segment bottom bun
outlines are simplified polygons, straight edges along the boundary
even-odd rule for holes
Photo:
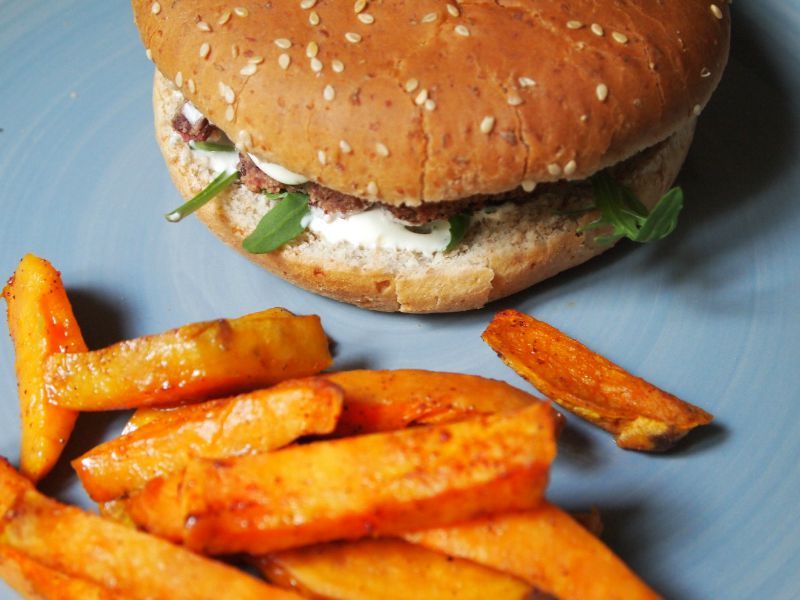
[[[598,217],[594,211],[571,217],[564,214],[594,204],[590,186],[562,186],[561,190],[541,193],[536,200],[518,204],[508,203],[495,210],[476,213],[466,236],[457,249],[449,253],[438,252],[431,255],[405,250],[357,247],[343,241],[333,245],[307,231],[290,244],[268,254],[251,254],[242,249],[242,242],[271,206],[264,194],[254,194],[241,185],[234,185],[201,209],[197,216],[222,240],[254,262],[298,286],[331,298],[373,310],[418,313],[454,312],[479,308],[491,301],[512,294],[598,255],[612,246],[593,243],[600,230],[582,234],[575,230]],[[173,179],[184,198],[189,199],[202,190],[215,176],[203,159],[197,159],[171,126],[171,118],[180,110],[184,99],[171,83],[156,72],[154,87],[154,105],[157,138]],[[673,183],[688,152],[695,126],[694,118],[664,142],[626,162],[615,175],[651,208]]]

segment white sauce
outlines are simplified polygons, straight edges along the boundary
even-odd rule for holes
[[[383,248],[416,251],[429,255],[445,249],[450,240],[449,223],[445,221],[435,221],[430,223],[431,233],[416,233],[407,229],[405,225],[394,220],[388,212],[379,207],[343,218],[327,219],[322,211],[314,209],[307,219],[308,229],[329,243],[346,242],[359,247],[370,249]]]
[[[266,162],[260,160],[252,154],[247,154],[259,169],[275,180],[286,185],[300,185],[309,181],[309,179],[300,174],[290,171],[279,164]]]
[[[236,151],[230,152],[191,150],[192,154],[196,157],[205,159],[210,169],[216,174],[224,172],[229,173],[233,173],[238,169],[239,155]]]
[[[186,102],[183,107],[181,111],[183,115],[193,126],[200,122],[204,117],[202,113],[190,102]]]

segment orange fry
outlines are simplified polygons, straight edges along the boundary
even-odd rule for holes
[[[324,374],[319,376],[340,386],[344,392],[344,408],[334,434],[339,437],[364,433],[373,433],[397,430],[412,425],[452,422],[473,416],[520,409],[540,400],[535,397],[506,383],[473,375],[417,370],[354,370]],[[172,411],[181,411],[182,407],[172,409],[146,408],[137,409],[126,425],[123,435]]]
[[[335,428],[342,404],[342,392],[338,386],[318,377],[281,383],[275,387],[245,394],[233,398],[210,401],[164,412],[159,418],[127,434],[95,447],[72,463],[85,489],[95,502],[105,502],[140,489],[151,479],[182,469],[192,457],[223,458],[272,450],[285,446],[297,438],[305,435],[330,433]]]
[[[377,539],[352,542],[322,544],[258,557],[255,564],[268,580],[282,587],[293,588],[311,597],[353,600],[406,600],[413,589],[414,600],[442,600],[446,599],[473,600],[501,599],[506,600],[526,600],[532,598],[530,586],[515,578],[462,559],[455,558],[395,539]]]
[[[8,546],[0,545],[0,577],[9,585],[25,598],[31,600],[123,600],[128,597],[91,582],[66,575],[45,566]]]
[[[297,594],[270,586],[234,568],[200,556],[165,541],[50,499],[40,494],[4,460],[0,459],[0,545],[12,549],[47,568],[67,576],[105,587],[125,598],[140,600],[207,600],[221,597],[242,600],[298,600]]]
[[[525,512],[496,515],[454,526],[415,532],[404,536],[407,540],[450,555],[467,559],[517,577],[533,586],[558,598],[623,598],[627,600],[657,599],[658,595],[650,589],[594,535],[564,512],[544,501],[539,507]]]
[[[318,316],[288,316],[272,310],[235,319],[195,323],[160,334],[129,340],[101,350],[80,354],[52,355],[46,363],[45,379],[50,400],[64,407],[85,411],[118,409],[175,404],[265,387],[287,379],[315,374],[332,364],[327,341]]]
[[[336,430],[338,436],[396,430],[414,424],[427,424],[451,422],[471,416],[517,410],[538,401],[535,397],[503,382],[470,375],[419,370],[356,370],[327,374],[322,376],[342,387],[345,394],[345,407]]]
[[[695,427],[707,424],[714,418],[711,414],[668,393],[633,375],[547,324],[512,309],[497,314],[481,336],[498,354],[503,361],[547,396],[562,406],[614,435],[618,446],[628,449],[644,451],[662,451],[670,447]]]
[[[20,459],[21,471],[33,481],[38,481],[50,471],[57,461],[73,429],[78,413],[48,403],[45,387],[44,372],[46,358],[55,353],[86,351],[86,347],[59,274],[48,261],[28,253],[21,261],[14,275],[2,291],[8,305],[8,323],[16,354],[16,368],[22,423]]]
[[[272,453],[216,461],[193,459],[184,470],[168,478],[155,479],[127,503],[134,522],[155,534],[183,542],[192,549],[212,553],[263,553],[315,543],[375,535],[388,535],[461,521],[493,512],[530,508],[540,502],[555,449],[553,410],[542,402],[507,415],[482,416],[452,424],[427,426],[296,446]]]

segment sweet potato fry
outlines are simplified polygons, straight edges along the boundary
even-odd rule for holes
[[[324,378],[340,386],[345,393],[344,408],[333,436],[342,437],[350,435],[398,430],[410,425],[428,424],[452,422],[472,416],[520,409],[539,400],[533,396],[506,383],[473,375],[416,370],[353,370],[320,375]],[[161,417],[170,409],[139,408],[126,425],[123,434]]]
[[[284,383],[272,388],[244,394],[233,398],[210,401],[164,412],[159,418],[127,434],[96,447],[72,462],[85,489],[95,502],[104,502],[140,490],[150,479],[172,473],[184,467],[192,457],[223,458],[273,450],[287,445],[297,438],[305,435],[330,433],[335,428],[342,404],[342,391],[337,385],[319,378],[309,378]]]
[[[335,433],[339,436],[395,430],[414,424],[426,424],[452,422],[470,416],[516,410],[534,403],[537,399],[529,394],[502,382],[471,375],[435,372],[422,370],[357,370],[325,374],[325,378],[341,386],[345,394],[345,406]]]
[[[467,559],[517,577],[533,586],[558,598],[600,598],[655,599],[659,596],[648,587],[594,535],[564,512],[545,501],[534,510],[487,517],[460,525],[411,533],[404,536],[407,540],[450,555]]]
[[[47,498],[38,493],[31,484],[21,485],[16,480],[22,479],[7,462],[1,461],[0,467],[0,544],[17,551],[43,566],[73,578],[82,579],[134,599],[172,600],[178,596],[183,600],[214,600],[224,593],[224,597],[240,599],[298,599],[298,595],[265,584],[231,567],[202,557],[167,542]]]
[[[28,253],[21,261],[16,272],[2,291],[8,305],[8,323],[16,354],[16,368],[21,414],[21,440],[20,461],[21,471],[33,481],[38,481],[52,469],[66,444],[74,425],[78,413],[48,403],[45,387],[44,374],[45,359],[53,353],[86,351],[86,347],[58,272],[45,260]]]
[[[498,354],[503,361],[547,396],[568,410],[613,434],[618,446],[627,449],[645,451],[665,451],[695,427],[709,423],[714,417],[700,408],[685,402],[633,375],[547,324],[513,310],[507,310],[497,314],[481,336]]]
[[[272,453],[217,461],[195,459],[181,472],[168,478],[155,479],[127,503],[134,522],[159,535],[186,543],[190,548],[211,553],[247,552],[257,554],[320,542],[391,534],[456,522],[497,511],[518,510],[535,506],[540,500],[555,451],[553,409],[541,402],[510,414],[478,417],[453,424],[427,426],[293,447]]]
[[[268,580],[282,587],[293,588],[312,597],[347,600],[406,600],[411,590],[416,600],[486,599],[525,600],[530,597],[531,587],[518,579],[461,559],[456,559],[397,539],[377,539],[352,542],[323,544],[261,556],[255,564]]]
[[[268,386],[287,379],[312,375],[328,367],[331,362],[327,339],[317,316],[289,316],[273,312],[267,314],[259,313],[235,319],[195,323],[160,334],[127,341],[90,353],[52,355],[46,363],[45,378],[49,398],[61,406],[85,411],[133,408],[144,406],[179,404]]]
[[[0,577],[23,597],[29,600],[123,600],[127,597],[101,586],[81,579],[68,576],[47,567],[8,546],[0,545]]]

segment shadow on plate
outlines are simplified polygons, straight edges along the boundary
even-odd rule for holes
[[[71,288],[67,290],[76,319],[81,326],[83,335],[87,345],[92,350],[106,347],[129,337],[128,321],[121,310],[119,301],[105,296],[89,289],[75,289]]]
[[[630,504],[613,506],[598,506],[603,525],[602,541],[611,548],[637,573],[645,573],[647,566],[651,564],[653,559],[648,552],[648,548],[659,546],[659,541],[651,538],[657,530],[651,524],[660,517],[645,505]],[[679,588],[681,578],[676,575],[665,580],[648,578],[647,583],[666,599],[695,600],[690,590]]]

